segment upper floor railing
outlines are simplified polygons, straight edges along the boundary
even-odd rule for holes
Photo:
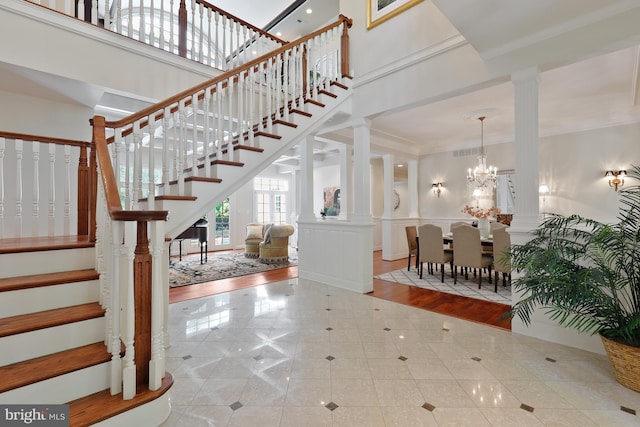
[[[282,40],[227,12],[203,0],[26,0],[74,17],[161,49],[224,71],[234,68],[287,43]]]

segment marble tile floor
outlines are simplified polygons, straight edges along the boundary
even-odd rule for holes
[[[301,279],[284,281],[171,304],[169,308],[169,329],[172,345],[167,351],[167,368],[176,378],[170,393],[172,413],[162,427],[240,426],[268,427],[357,426],[640,426],[640,394],[617,384],[605,356],[587,352],[317,283]]]

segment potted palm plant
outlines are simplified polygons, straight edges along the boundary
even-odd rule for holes
[[[509,251],[513,270],[522,274],[512,282],[515,290],[524,297],[515,304],[507,315],[519,317],[525,325],[531,324],[531,316],[536,308],[543,308],[550,317],[561,325],[574,328],[581,332],[599,334],[603,343],[618,382],[629,388],[640,392],[640,186],[634,185],[619,191],[622,204],[618,214],[618,223],[607,224],[577,215],[564,216],[553,214],[549,215],[534,232],[534,238],[525,244],[512,246]],[[635,166],[628,173],[628,177],[640,180],[640,168]]]

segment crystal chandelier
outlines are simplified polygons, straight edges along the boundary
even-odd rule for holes
[[[485,115],[477,118],[481,123],[481,141],[480,154],[478,157],[478,165],[473,170],[469,168],[467,178],[470,184],[477,189],[483,192],[485,188],[495,188],[497,177],[497,168],[492,166],[487,167],[486,156],[484,152],[484,146],[483,142],[484,136],[484,125]]]

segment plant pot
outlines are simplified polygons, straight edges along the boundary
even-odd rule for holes
[[[481,238],[488,238],[490,235],[490,228],[489,219],[487,218],[478,218],[477,222],[478,224],[478,230],[479,228]]]
[[[600,335],[602,341],[610,363],[613,368],[616,380],[625,387],[640,393],[640,348],[626,345],[609,339]]]

